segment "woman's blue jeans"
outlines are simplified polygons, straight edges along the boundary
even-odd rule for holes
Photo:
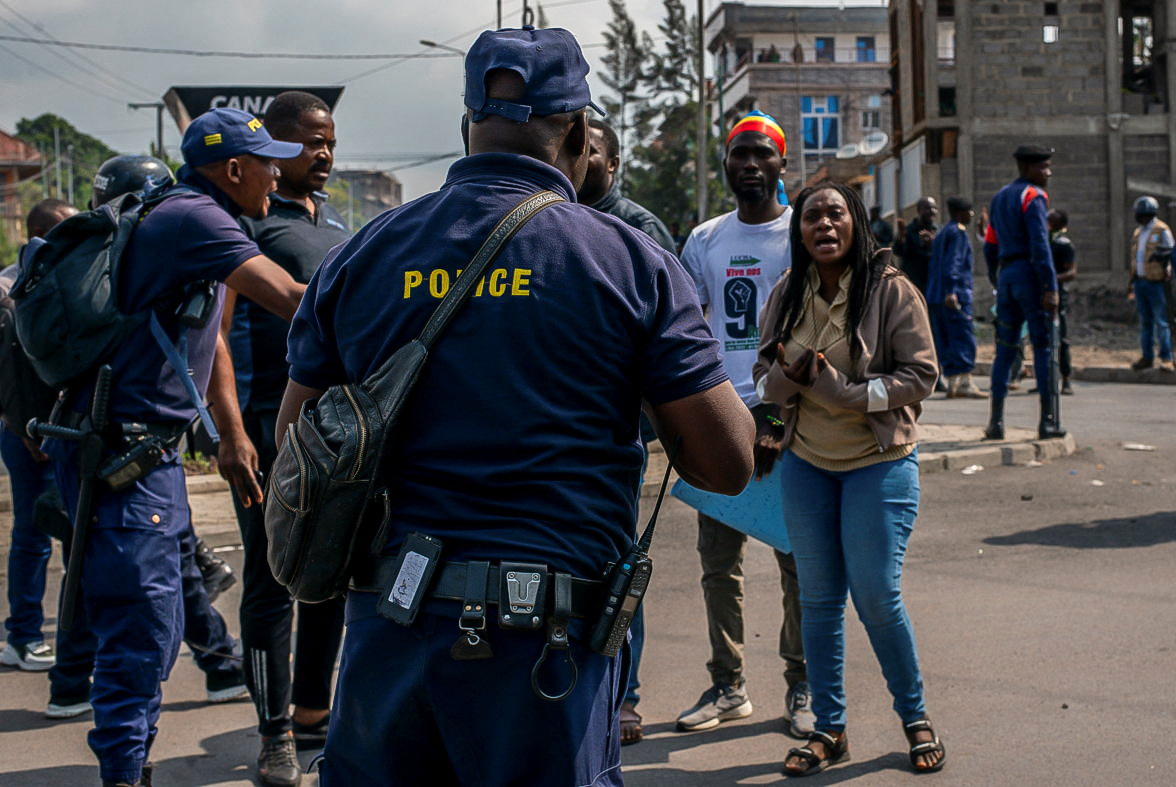
[[[912,626],[901,596],[900,581],[908,539],[917,514],[919,491],[917,452],[905,458],[837,473],[819,469],[788,451],[783,454],[782,482],[785,520],[797,564],[802,612],[802,635],[817,730],[844,731],[847,722],[844,686],[844,625],[847,591],[853,600],[894,700],[893,707],[904,723],[924,717],[923,687]]]

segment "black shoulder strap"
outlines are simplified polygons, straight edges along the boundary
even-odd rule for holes
[[[508,240],[525,224],[540,211],[555,203],[565,201],[562,197],[551,191],[543,191],[529,196],[522,201],[504,218],[497,225],[433,313],[419,337],[420,341],[428,350],[467,300],[488,265],[499,253]]]

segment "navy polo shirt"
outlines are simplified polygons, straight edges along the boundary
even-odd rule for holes
[[[393,534],[386,551],[396,551],[406,534],[417,529],[445,540],[447,557],[458,559],[530,559],[579,576],[595,577],[632,542],[636,512],[635,490],[643,457],[637,429],[641,398],[657,405],[705,391],[727,379],[689,277],[678,261],[646,236],[612,217],[576,203],[572,184],[557,169],[525,156],[483,153],[456,162],[441,190],[381,215],[328,257],[312,280],[289,331],[290,379],[314,389],[367,378],[398,348],[417,336],[453,281],[501,218],[526,196],[549,188],[569,200],[543,210],[511,239],[433,350],[390,452],[396,463],[391,491]]]
[[[183,287],[192,282],[209,279],[223,281],[245,261],[260,254],[257,245],[245,235],[232,212],[240,211],[225,194],[195,173],[187,173],[182,182],[198,192],[182,191],[159,203],[138,225],[123,257],[119,286],[120,308],[129,313],[144,311],[160,301],[159,321],[173,342],[178,342],[181,330],[174,313]],[[186,422],[197,414],[181,381],[146,325],[128,337],[111,360],[113,376],[111,419],[118,421],[155,422]],[[218,287],[217,305],[204,329],[186,329],[189,360],[198,391],[207,390],[223,298],[223,287]]]
[[[296,282],[307,283],[330,250],[351,237],[346,224],[338,212],[326,202],[326,195],[315,194],[316,213],[312,215],[303,203],[289,200],[271,192],[267,216],[262,219],[241,218],[240,222],[246,234],[256,242],[262,253],[288,272]],[[287,382],[286,342],[289,326],[287,322],[246,298],[238,297],[231,340],[240,403],[243,409],[248,405],[257,410],[275,410],[279,407]]]

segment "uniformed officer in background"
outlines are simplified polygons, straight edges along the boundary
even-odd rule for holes
[[[1063,437],[1055,392],[1051,390],[1051,327],[1059,303],[1057,279],[1051,256],[1047,221],[1048,195],[1044,190],[1052,173],[1051,166],[1052,149],[1024,144],[1014,152],[1020,176],[997,192],[990,205],[988,225],[985,238],[985,253],[990,269],[997,269],[996,351],[991,374],[991,413],[984,439],[1004,440],[1004,403],[1008,392],[1010,371],[1019,346],[1022,326],[1027,323],[1034,354],[1034,370],[1040,398],[1039,438]]]
[[[247,695],[236,642],[228,632],[224,619],[213,606],[207,589],[208,579],[198,558],[200,546],[189,517],[188,525],[179,536],[182,584],[183,640],[191,648],[194,663],[205,675],[206,698],[213,703],[232,701]],[[94,667],[97,643],[83,616],[78,616],[69,631],[59,628],[57,634],[58,660],[49,674],[50,697],[46,712],[47,718],[62,719],[80,715],[90,710],[91,677]],[[94,180],[91,207],[96,208],[123,195],[173,183],[174,179],[165,162],[151,156],[124,155],[110,158],[99,167]],[[67,553],[70,543],[64,542]]]
[[[98,759],[103,783],[111,785],[141,785],[161,706],[161,682],[167,678],[178,654],[182,622],[180,540],[190,523],[184,473],[177,453],[169,450],[160,464],[118,493],[96,484],[81,584],[84,613],[97,640],[92,701],[95,726],[88,740]],[[202,329],[182,329],[174,310],[155,307],[198,281],[219,280],[283,316],[291,317],[305,288],[263,255],[235,221],[239,215],[264,215],[275,175],[272,159],[298,156],[300,145],[275,142],[256,119],[239,110],[215,109],[195,119],[185,132],[181,147],[185,163],[178,174],[183,188],[157,205],[139,223],[122,259],[118,306],[129,314],[155,309],[163,330],[174,345],[185,334],[190,372],[200,396],[207,385],[218,331],[221,288],[215,288],[212,316]],[[173,436],[196,417],[197,411],[179,374],[146,326],[122,343],[107,362],[113,367],[109,417],[113,423],[140,423],[161,437]],[[57,461],[58,482],[68,510],[75,510],[79,487],[74,444],[46,441],[50,453]]]
[[[482,571],[500,572],[502,561],[526,561],[599,591],[606,566],[628,552],[634,540],[635,490],[642,460],[637,414],[644,399],[667,446],[682,436],[676,468],[694,485],[729,494],[741,492],[752,471],[753,421],[725,375],[685,271],[669,253],[619,220],[575,203],[589,151],[587,62],[567,30],[525,28],[482,33],[467,54],[465,95],[469,155],[453,165],[442,189],[380,216],[322,264],[290,329],[290,381],[277,424],[281,435],[303,405],[333,384],[363,380],[420,331],[460,269],[465,268],[497,223],[524,199],[548,190],[564,199],[534,216],[503,248],[485,278],[433,348],[391,448],[398,474],[391,484],[389,534],[378,574],[387,571],[411,532],[423,533],[444,542],[437,570],[492,606],[484,628],[467,621],[479,636],[473,653],[459,624],[459,603],[431,591],[410,628],[377,614],[379,582],[359,576],[348,595],[344,653],[321,774],[324,786],[447,784],[620,785],[617,725],[627,646],[612,659],[590,650],[584,640],[601,604],[572,601],[568,628],[526,630],[494,623],[501,591]],[[563,701],[544,701],[532,688],[532,672],[553,637],[566,630],[571,649],[555,651],[537,671],[548,695],[569,689],[568,658],[578,667],[578,680]]]
[[[289,324],[245,298],[236,298],[231,291],[226,298],[226,324],[232,322],[230,345],[237,382],[235,404],[232,382],[215,373],[209,397],[225,405],[214,409],[222,438],[218,455],[219,471],[235,486],[234,504],[244,547],[243,587],[240,611],[245,673],[256,708],[262,745],[258,760],[258,778],[263,785],[297,785],[302,775],[294,747],[320,747],[325,744],[332,677],[343,630],[343,599],[316,604],[299,603],[293,682],[290,661],[294,605],[288,591],[274,579],[267,560],[268,545],[258,473],[267,478],[275,457],[275,421],[287,381],[286,340]],[[299,282],[308,283],[329,250],[351,236],[340,214],[326,202],[325,186],[333,165],[336,134],[329,108],[320,98],[300,90],[278,94],[265,112],[264,126],[275,139],[303,145],[300,156],[278,161],[277,189],[269,195],[268,213],[262,218],[241,217],[242,227],[264,253]]]

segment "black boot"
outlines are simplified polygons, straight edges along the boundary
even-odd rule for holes
[[[1060,425],[1060,413],[1055,411],[1055,401],[1053,397],[1043,397],[1041,401],[1039,429],[1039,439],[1063,438],[1067,432]]]
[[[195,561],[202,575],[203,583],[210,604],[223,592],[236,583],[237,578],[226,562],[215,555],[202,539],[196,539]]]
[[[985,430],[984,435],[984,440],[1002,440],[1005,438],[1004,415],[1004,410],[1005,398],[992,396],[990,406],[990,420]]]

